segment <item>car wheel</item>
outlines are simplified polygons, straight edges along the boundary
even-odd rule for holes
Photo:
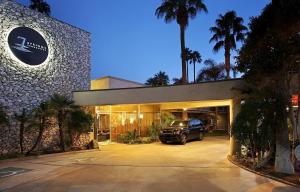
[[[163,141],[165,140],[161,141],[161,143],[166,144],[167,144],[167,141]]]
[[[200,141],[203,140],[204,134],[201,132],[199,135],[199,139]]]
[[[181,137],[181,144],[184,145],[186,144],[187,140],[186,134],[185,136],[184,133]]]

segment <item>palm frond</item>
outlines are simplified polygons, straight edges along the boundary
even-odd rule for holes
[[[224,48],[225,43],[222,39],[221,41],[218,41],[213,48],[214,53],[215,52],[218,52],[223,46]]]

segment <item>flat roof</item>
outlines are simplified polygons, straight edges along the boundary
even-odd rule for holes
[[[231,99],[237,96],[237,93],[233,90],[243,86],[244,82],[242,79],[233,79],[231,80],[212,81],[199,83],[179,85],[173,85],[157,87],[146,87],[124,88],[111,89],[99,90],[77,91],[73,91],[73,99],[77,105],[86,106],[108,105],[129,104],[155,103],[170,102],[196,101],[213,100],[218,100]]]

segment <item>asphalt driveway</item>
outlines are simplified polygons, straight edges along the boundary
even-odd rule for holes
[[[270,191],[277,192],[282,191],[291,192],[300,190],[268,179],[238,168],[227,161],[226,157],[228,150],[228,140],[221,137],[216,137],[212,138],[206,138],[202,141],[191,142],[184,145],[164,145],[159,143],[139,145],[133,145],[113,144],[101,147],[101,151],[94,150],[90,151],[84,151],[73,153],[56,154],[13,160],[0,161],[0,169],[7,168],[18,170],[17,168],[26,170],[22,172],[15,171],[10,175],[0,175],[0,191],[53,192],[63,191],[72,192],[115,191],[195,191],[211,192],[226,191],[234,192],[257,191],[266,192]]]

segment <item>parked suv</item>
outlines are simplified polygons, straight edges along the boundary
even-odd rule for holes
[[[181,142],[179,143],[184,144],[189,140],[193,140],[195,139],[202,140],[204,135],[205,129],[205,127],[202,121],[198,119],[192,119],[190,120],[176,120],[171,123],[167,128],[161,130],[160,133],[159,138],[162,143],[173,142]]]

